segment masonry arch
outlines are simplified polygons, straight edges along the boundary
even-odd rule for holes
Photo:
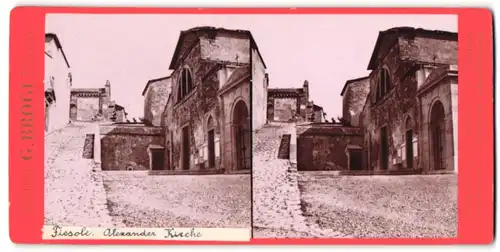
[[[376,92],[376,101],[378,101],[385,97],[390,90],[392,89],[393,85],[391,79],[390,71],[389,70],[387,66],[384,66],[380,68],[378,75],[376,87],[377,87]]]
[[[235,162],[233,162],[236,170],[245,170],[250,169],[251,165],[251,136],[250,117],[249,108],[247,104],[241,99],[237,99],[234,104],[231,115],[232,119],[231,121],[233,132],[232,136],[233,140],[234,158]]]
[[[184,66],[180,72],[178,77],[177,80],[177,93],[178,101],[180,101],[184,99],[194,88],[194,80],[193,75],[191,70],[188,66]]]
[[[437,98],[432,104],[430,109],[429,118],[429,129],[430,141],[429,141],[431,152],[431,156],[432,158],[430,163],[432,170],[440,170],[445,169],[445,131],[445,111],[443,103]]]

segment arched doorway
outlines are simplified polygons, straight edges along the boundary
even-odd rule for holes
[[[241,100],[235,104],[232,115],[233,133],[235,152],[235,162],[233,162],[236,166],[235,168],[238,170],[243,170],[250,169],[251,165],[251,134],[249,113],[247,105]]]
[[[445,168],[444,158],[445,148],[445,112],[443,104],[439,101],[436,101],[432,106],[430,116],[430,120],[429,129],[431,138],[430,145],[432,156],[431,166],[433,170],[440,170]]]
[[[411,169],[413,168],[413,157],[414,153],[413,146],[413,126],[412,121],[410,116],[408,116],[405,123],[406,135],[405,133],[406,142],[405,140],[406,150],[406,168]]]

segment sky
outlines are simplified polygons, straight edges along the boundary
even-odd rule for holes
[[[148,80],[167,76],[172,72],[168,69],[181,30],[185,30],[198,26],[211,26],[251,31],[266,64],[271,87],[283,88],[301,87],[305,79],[309,82],[310,98],[316,104],[322,106],[327,114],[327,118],[341,116],[342,112],[342,98],[340,94],[346,81],[368,75],[367,66],[373,50],[379,31],[399,26],[408,26],[420,28],[458,32],[458,17],[454,15],[239,15],[131,14],[50,14],[46,16],[46,32],[54,33],[58,36],[70,65],[73,76],[73,87],[82,88],[94,88],[103,87],[108,79],[111,83],[111,97],[119,104],[124,106],[130,117],[143,117],[143,102],[142,92]]]

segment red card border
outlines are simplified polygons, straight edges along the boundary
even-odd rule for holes
[[[9,197],[10,237],[14,243],[77,244],[205,244],[373,244],[488,244],[493,241],[494,165],[493,50],[493,22],[491,10],[476,8],[227,8],[154,8],[80,7],[16,7],[11,12],[10,39],[9,144]],[[459,158],[458,191],[458,237],[448,239],[263,239],[253,239],[249,242],[189,241],[107,240],[42,240],[44,185],[43,128],[44,120],[43,99],[41,95],[35,95],[43,92],[44,64],[43,56],[45,25],[45,16],[49,13],[126,14],[378,14],[458,14],[459,58],[459,101],[458,154]],[[31,93],[26,89],[26,85],[31,85]],[[31,123],[31,127],[19,128]]]

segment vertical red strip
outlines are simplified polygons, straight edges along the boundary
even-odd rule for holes
[[[44,60],[43,56],[44,46],[44,33],[45,15],[39,8],[19,7],[11,10],[10,43],[10,85],[9,98],[10,102],[9,113],[9,140],[10,144],[9,157],[9,194],[10,236],[12,241],[18,243],[26,243],[35,242],[41,238],[41,229],[44,218],[43,213],[44,191],[43,187],[44,169],[44,113],[43,86]]]
[[[493,108],[493,52],[492,13],[486,9],[467,9],[460,14],[459,21],[459,52],[458,127],[458,191],[459,235],[460,243],[491,243],[493,239],[493,176],[494,163]]]

